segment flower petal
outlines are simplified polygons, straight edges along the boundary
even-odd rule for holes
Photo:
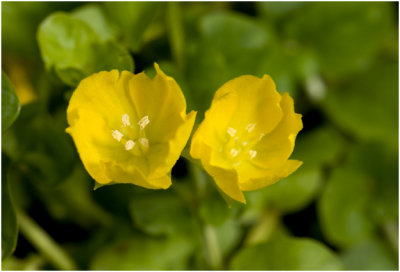
[[[74,111],[79,111],[83,108],[87,108],[100,115],[110,127],[119,127],[122,115],[127,114],[133,118],[136,118],[128,92],[127,83],[134,75],[126,71],[122,72],[121,76],[117,70],[113,70],[110,72],[100,72],[92,75],[82,80],[73,94],[70,100],[67,112],[68,123],[73,127],[73,121],[70,117]],[[115,118],[115,116],[119,116],[119,118]]]
[[[160,188],[151,184],[147,181],[136,167],[121,167],[120,165],[113,162],[108,162],[106,163],[105,164],[105,169],[107,176],[111,178],[110,179],[114,181],[118,181],[120,183],[128,183],[137,185],[145,188],[152,189],[156,189]]]
[[[239,137],[243,134],[247,133],[246,128],[253,123],[254,127],[253,132],[258,135],[262,133],[266,134],[275,128],[282,118],[283,114],[280,105],[281,97],[277,91],[274,83],[270,77],[266,75],[261,79],[257,77],[249,75],[244,75],[231,80],[226,83],[216,92],[215,99],[217,99],[226,95],[231,92],[236,92],[238,96],[238,102],[235,110],[232,115],[229,123],[230,127],[236,129]]]
[[[183,149],[186,144],[192,130],[193,126],[196,116],[196,112],[193,111],[188,114],[187,118],[184,123],[179,126],[177,130],[174,138],[167,144],[156,144],[156,146],[151,146],[146,157],[149,166],[148,177],[150,179],[157,178],[161,176],[165,176],[172,168],[178,159]]]
[[[213,178],[217,185],[225,194],[234,199],[243,203],[246,203],[244,196],[239,187],[237,174],[235,170],[230,170],[224,169],[210,165],[209,162],[212,151],[210,147],[202,143],[201,135],[196,133],[192,139],[192,144],[191,148],[190,153],[193,158],[200,158],[203,165],[205,169]]]
[[[214,98],[211,108],[205,113],[205,118],[198,128],[195,134],[196,138],[211,148],[210,161],[210,165],[226,168],[232,168],[232,165],[222,153],[215,147],[222,146],[227,142],[230,136],[227,132],[227,127],[233,113],[237,106],[238,96],[236,92],[230,92],[225,95]],[[193,154],[198,154],[196,145],[192,142]],[[194,155],[198,158],[198,156]]]
[[[281,121],[272,132],[264,136],[261,140],[255,147],[257,151],[257,156],[252,161],[254,164],[264,168],[270,168],[275,165],[279,165],[288,159],[294,148],[296,136],[303,126],[302,127],[301,115],[294,112],[294,105],[293,100],[288,93],[283,93],[282,96],[281,106],[284,113],[284,116]]]
[[[217,93],[214,98],[211,106],[209,110],[205,113],[205,117],[203,122],[199,127],[199,133],[203,135],[203,139],[209,146],[220,145],[227,141],[228,136],[227,131],[228,126],[233,114],[236,109],[238,103],[239,97],[236,92],[227,92],[222,95]]]
[[[153,79],[149,77],[143,72],[135,75],[129,82],[129,94],[136,110],[136,115],[140,117],[148,116],[149,120],[147,137],[153,142],[166,142],[174,137],[176,129],[184,120],[186,113],[186,102],[182,92],[179,86],[174,79],[164,74],[156,63],[154,64],[157,74]]]
[[[75,110],[74,114],[69,114],[68,116],[70,120],[74,125],[68,128],[67,127],[67,132],[72,136],[75,143],[81,159],[86,169],[89,173],[98,183],[103,184],[111,182],[111,179],[105,174],[105,170],[102,164],[100,164],[100,160],[105,161],[116,159],[120,161],[124,161],[128,159],[129,155],[123,152],[115,152],[120,149],[119,143],[112,138],[112,130],[108,127],[103,118],[102,118],[97,114],[82,107],[79,112]]]
[[[247,191],[256,190],[272,184],[283,178],[287,177],[295,171],[302,165],[302,161],[292,160],[288,160],[279,167],[272,169],[259,169],[255,170],[253,167],[252,172],[247,172],[252,174],[254,176],[258,176],[258,178],[248,178],[240,180],[240,186],[243,191]],[[254,175],[255,172],[258,175]]]

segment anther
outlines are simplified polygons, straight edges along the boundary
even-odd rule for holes
[[[230,154],[234,157],[236,157],[238,155],[238,151],[236,149],[232,148],[230,151]]]
[[[147,115],[143,117],[138,123],[138,126],[139,124],[141,130],[143,130],[150,122],[149,118]]]
[[[259,141],[260,140],[266,135],[263,133],[261,133],[259,137]]]
[[[245,146],[249,143],[246,141],[245,141],[241,144],[244,146]]]
[[[227,132],[231,137],[234,137],[237,131],[233,128],[232,127],[228,127]]]
[[[123,134],[117,130],[113,130],[112,133],[113,138],[117,140],[117,141],[121,141],[121,140],[123,136]]]
[[[250,158],[252,159],[257,155],[257,151],[253,150],[249,150]]]
[[[149,142],[147,138],[139,138],[139,140],[140,144],[144,147],[148,147],[149,146]]]
[[[123,126],[130,126],[130,118],[128,114],[123,114],[122,116],[122,120]]]
[[[254,124],[248,124],[246,127],[246,129],[249,133],[253,131],[256,125]]]
[[[128,140],[125,145],[125,149],[127,150],[131,150],[135,145],[135,144],[132,140]]]

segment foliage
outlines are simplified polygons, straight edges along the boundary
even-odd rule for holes
[[[146,270],[226,269],[299,270],[373,270],[398,269],[398,48],[397,3],[377,2],[242,2],[176,2],[172,3],[148,2],[2,2],[2,269],[33,270],[47,269]],[[155,75],[154,62],[177,81],[187,101],[188,111],[198,111],[194,131],[203,119],[205,110],[209,108],[214,94],[225,82],[242,75],[271,76],[280,93],[288,92],[294,101],[295,111],[301,113],[304,129],[299,133],[291,159],[303,161],[303,165],[292,175],[266,188],[245,193],[247,204],[234,203],[214,185],[214,181],[202,168],[199,162],[188,157],[190,140],[172,171],[172,186],[167,190],[150,190],[129,184],[116,184],[94,189],[94,181],[84,169],[71,138],[67,133],[66,108],[80,80],[98,71],[118,69]]]

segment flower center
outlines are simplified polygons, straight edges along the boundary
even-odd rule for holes
[[[149,117],[146,115],[140,119],[136,126],[132,125],[130,121],[130,116],[127,114],[123,114],[121,120],[122,118],[122,124],[120,130],[111,130],[112,137],[123,145],[125,150],[129,151],[138,156],[144,153],[148,150],[149,146],[149,141],[147,137],[146,138],[145,128],[150,122]]]
[[[257,151],[253,149],[254,145],[261,140],[264,135],[265,134],[255,135],[254,130],[257,125],[253,123],[249,123],[245,128],[239,131],[242,131],[241,135],[238,136],[237,129],[230,127],[227,128],[228,139],[225,145],[221,150],[221,152],[224,152],[227,157],[233,162],[235,166],[239,164],[242,160],[247,159],[252,159],[257,156]]]

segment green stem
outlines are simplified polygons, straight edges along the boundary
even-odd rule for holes
[[[167,17],[169,28],[169,38],[171,46],[172,54],[180,69],[182,72],[184,69],[184,57],[185,53],[184,50],[185,46],[184,37],[184,33],[182,21],[182,17],[181,12],[180,3],[176,2],[169,2],[168,5]]]
[[[219,270],[222,268],[222,255],[219,244],[217,234],[215,227],[211,225],[206,223],[199,213],[199,209],[201,205],[196,205],[197,209],[196,213],[198,221],[201,227],[204,246],[206,253],[206,257],[209,265],[212,269]],[[195,184],[196,188],[197,198],[199,202],[204,201],[204,197],[206,193],[207,177],[203,170],[193,163],[189,163],[189,168],[190,174]]]
[[[27,240],[31,242],[38,250],[40,252],[57,268],[63,270],[76,270],[76,265],[72,259],[51,237],[24,212],[21,210],[17,210],[17,215],[20,228],[21,231]]]
[[[267,209],[260,220],[255,226],[251,228],[245,242],[247,244],[254,244],[268,241],[276,227],[279,221],[279,213],[276,211],[272,209]]]
[[[210,265],[212,269],[219,270],[222,268],[222,258],[215,228],[211,225],[205,224],[203,228],[205,244],[208,255],[209,265]]]

